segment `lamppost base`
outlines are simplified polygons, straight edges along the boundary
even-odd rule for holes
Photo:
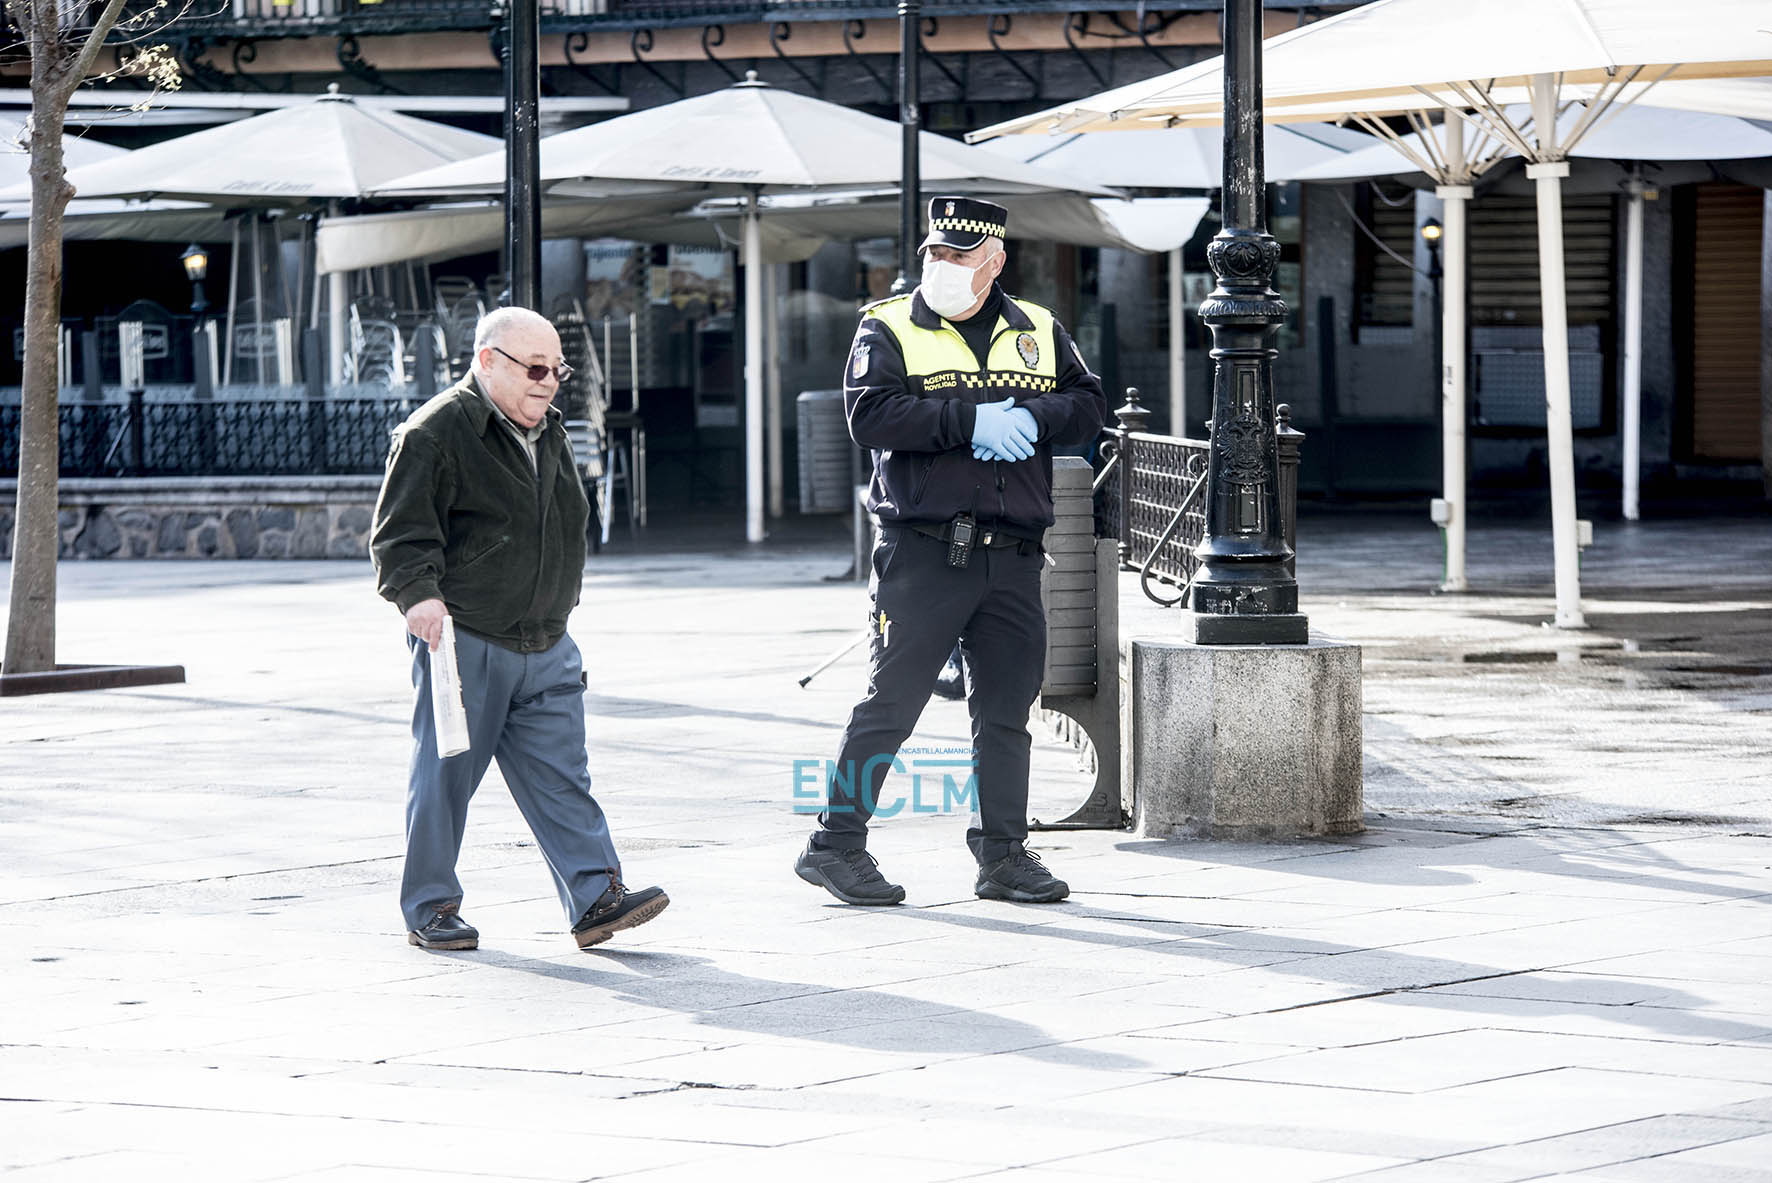
[[[1309,642],[1308,618],[1304,614],[1290,613],[1255,615],[1235,615],[1195,612],[1193,616],[1194,643],[1204,645],[1303,645]]]

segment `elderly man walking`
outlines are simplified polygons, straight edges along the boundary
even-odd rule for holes
[[[495,759],[547,863],[578,946],[587,949],[658,915],[670,902],[660,887],[626,888],[604,813],[591,795],[587,762],[581,657],[565,626],[582,590],[588,504],[553,395],[572,372],[564,363],[558,334],[544,318],[525,308],[504,308],[487,315],[476,328],[473,371],[460,383],[429,401],[396,430],[369,542],[380,594],[405,616],[415,689],[401,904],[410,943],[430,950],[476,949],[479,933],[459,915],[463,892],[455,871],[470,799],[491,761]],[[452,619],[470,744],[468,752],[440,758],[431,705],[431,655],[440,643],[446,619]]]

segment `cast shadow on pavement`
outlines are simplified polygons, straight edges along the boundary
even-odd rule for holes
[[[584,986],[616,1001],[681,1013],[708,1027],[744,1033],[789,1036],[860,1050],[921,1053],[949,1058],[969,1054],[1015,1054],[1077,1068],[1116,1070],[1144,1068],[1137,1059],[1115,1053],[1065,1046],[1060,1038],[1031,1023],[947,1002],[936,1002],[871,987],[846,988],[757,977],[721,969],[712,958],[641,949],[598,949],[599,958],[617,961],[620,971],[601,970],[593,963],[564,964],[551,960],[478,957],[482,964]]]
[[[937,908],[921,908],[909,913],[919,920],[966,929],[1066,940],[1105,949],[1125,949],[1223,961],[1229,969],[1253,968],[1328,983],[1342,983],[1346,994],[1272,1008],[1275,1012],[1336,1001],[1404,995],[1456,985],[1505,978],[1529,981],[1540,972],[1580,972],[1577,964],[1519,970],[1406,952],[1401,947],[1367,948],[1275,933],[1266,949],[1245,939],[1264,931],[1161,920],[1073,904],[1061,916],[1131,925],[1137,937],[1067,927],[1063,918],[1029,924]],[[1457,996],[1461,1010],[1489,1010],[1503,1017],[1516,1016],[1523,1002],[1578,1013],[1577,1007],[1603,1006],[1609,1019],[1676,1038],[1698,1036],[1709,1042],[1741,1042],[1772,1036],[1772,1028],[1757,1022],[1696,1013],[1708,1000],[1657,981],[1654,1005],[1624,1005],[1539,998]],[[1643,986],[1641,982],[1590,974],[1594,996]],[[1153,940],[1153,930],[1171,926],[1183,934],[1171,940]],[[1266,953],[1259,961],[1251,961],[1251,953]]]

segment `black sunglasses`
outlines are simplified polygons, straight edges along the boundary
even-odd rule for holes
[[[539,364],[528,364],[498,347],[492,346],[494,351],[524,368],[527,378],[533,382],[541,382],[551,375],[561,384],[565,384],[575,372],[572,366],[562,363],[556,367]]]

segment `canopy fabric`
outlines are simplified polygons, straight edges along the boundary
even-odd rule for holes
[[[1300,104],[1337,104],[1350,111],[1385,112],[1422,107],[1422,92],[1444,87],[1503,89],[1526,86],[1539,76],[1554,75],[1558,85],[1615,86],[1672,79],[1748,76],[1772,72],[1772,25],[1765,0],[1685,0],[1675,9],[1660,0],[1478,0],[1457,5],[1441,0],[1374,0],[1367,4],[1266,40],[1263,47],[1263,104],[1276,113]],[[1209,112],[1223,105],[1223,58],[1219,57],[1158,77],[984,129],[976,138],[1021,132],[1163,126],[1173,117]]]
[[[0,114],[0,189],[28,186],[29,146],[26,137],[27,119],[10,113]],[[128,155],[128,150],[76,135],[64,135],[62,141],[64,167],[73,168]]]
[[[1177,128],[1133,131],[1113,136],[1079,134],[1001,137],[980,145],[984,150],[1123,189],[1217,189],[1223,184],[1222,133],[1214,128]],[[1268,180],[1289,180],[1300,171],[1359,150],[1372,142],[1370,137],[1356,130],[1320,124],[1285,125],[1266,128],[1265,155]]]
[[[997,195],[1008,212],[1011,241],[1041,241],[1159,253],[1187,243],[1211,204],[1204,198],[1101,199],[1069,194]],[[762,225],[790,226],[799,231],[838,241],[894,236],[898,231],[897,191],[833,197],[779,197],[762,201]],[[728,203],[708,203],[702,214],[716,218],[738,216]]]
[[[419,259],[444,259],[500,247],[506,230],[503,204],[478,202],[389,213],[321,218],[316,233],[316,268],[321,275]],[[671,242],[699,245],[725,245],[720,228],[707,220],[684,215],[698,201],[694,192],[681,195],[587,201],[549,201],[543,205],[542,233],[547,238],[614,236],[649,242]],[[800,262],[815,252],[825,239],[765,225],[764,251],[767,262]]]
[[[362,106],[335,91],[313,101],[190,134],[108,160],[73,169],[68,178],[80,197],[171,197],[229,205],[290,206],[311,200],[362,197],[383,182],[417,170],[484,153],[501,142],[495,138],[392,112]]]
[[[849,190],[899,182],[902,136],[900,124],[833,103],[806,97],[754,80],[744,83],[541,139],[541,183],[563,194],[596,196],[598,182],[661,182],[713,193],[780,190]],[[953,185],[973,192],[1076,191],[1107,197],[1112,190],[1015,161],[930,133],[922,133],[920,175],[926,192]],[[386,195],[493,193],[505,183],[503,148],[483,156],[412,175],[379,187]],[[591,182],[590,188],[561,187],[568,182]]]
[[[70,202],[64,215],[62,236],[65,241],[128,241],[225,243],[231,234],[223,210],[213,206],[189,202],[139,202],[110,199],[74,200]],[[27,245],[29,237],[29,204],[0,206],[0,250]]]
[[[1734,117],[1637,105],[1614,110],[1568,150],[1571,156],[1600,160],[1693,161],[1772,157],[1772,125]],[[1420,131],[1400,138],[1404,150],[1386,141],[1372,142],[1369,147],[1318,164],[1297,174],[1296,179],[1307,182],[1338,181],[1401,175],[1422,171],[1420,162],[1444,155],[1435,139],[1440,128],[1425,135]],[[1586,111],[1576,103],[1564,112],[1558,123],[1571,128]],[[1530,113],[1522,108],[1510,108],[1507,114],[1516,121],[1524,121]]]
[[[325,274],[422,259],[443,259],[499,247],[504,231],[502,205],[475,202],[390,213],[322,218],[316,233],[317,270]],[[1182,245],[1191,238],[1210,204],[1205,198],[1147,199],[1093,199],[1070,194],[1002,195],[1014,229],[1011,240],[1056,241],[1075,245],[1116,247],[1153,254]],[[639,241],[734,247],[740,243],[742,209],[732,202],[709,202],[691,211],[696,195],[684,194],[674,204],[663,198],[587,201],[548,201],[543,208],[543,232],[546,237],[613,236]],[[804,261],[828,241],[893,236],[898,229],[896,192],[819,199],[765,199],[760,211],[763,260],[771,263]]]

